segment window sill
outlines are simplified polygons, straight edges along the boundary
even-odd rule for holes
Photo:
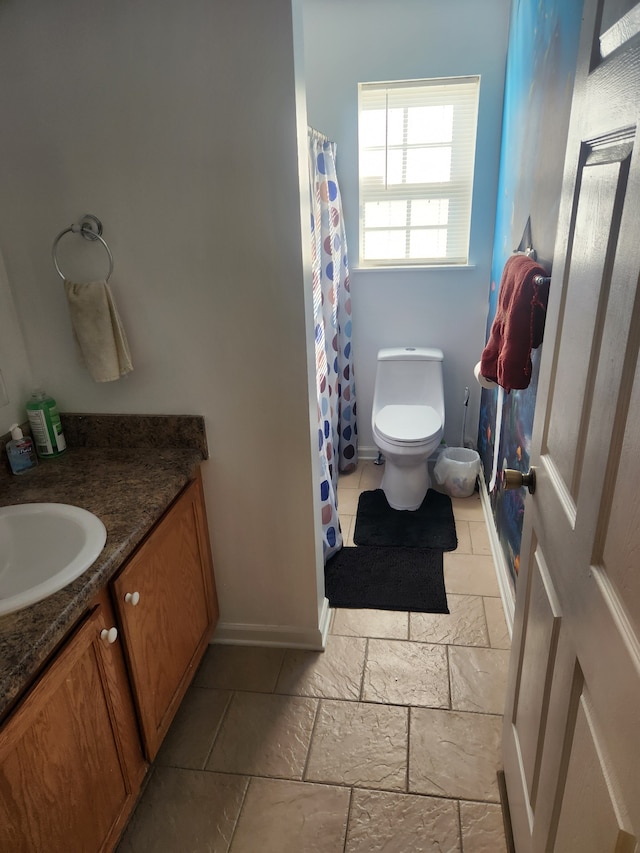
[[[349,266],[350,273],[355,272],[359,273],[362,272],[391,272],[404,271],[415,272],[436,271],[440,272],[445,270],[452,271],[457,271],[469,269],[475,269],[477,265],[473,264],[449,264],[445,265],[426,265],[422,266],[418,265],[380,266]]]

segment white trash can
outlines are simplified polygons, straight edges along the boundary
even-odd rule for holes
[[[434,468],[434,477],[437,483],[442,486],[448,495],[452,497],[468,497],[472,495],[475,489],[477,476],[480,472],[480,457],[476,451],[465,448],[447,448],[440,453]]]

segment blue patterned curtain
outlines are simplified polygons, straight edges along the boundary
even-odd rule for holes
[[[352,333],[351,304],[347,249],[340,194],[335,167],[335,144],[309,129],[309,158],[311,213],[313,288],[318,415],[319,427],[318,434],[321,487],[323,545],[325,561],[343,545],[337,510],[337,486],[338,472],[349,472],[357,466],[357,442],[356,403],[351,338]]]

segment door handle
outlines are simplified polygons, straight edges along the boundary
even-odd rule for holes
[[[536,482],[536,475],[534,467],[530,467],[528,472],[524,473],[518,470],[505,468],[503,471],[503,488],[507,490],[526,487],[531,495],[535,494]]]

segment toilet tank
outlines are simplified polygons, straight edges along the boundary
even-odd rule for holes
[[[386,405],[429,405],[438,412],[444,426],[444,400],[442,370],[443,352],[436,348],[401,347],[382,349],[378,352],[372,416],[372,422],[378,411]]]

